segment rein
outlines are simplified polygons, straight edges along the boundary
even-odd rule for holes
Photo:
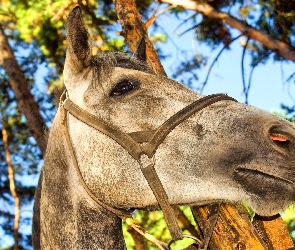
[[[62,123],[65,128],[65,136],[72,160],[80,181],[83,187],[90,197],[97,203],[106,209],[110,211],[122,219],[132,218],[132,214],[124,210],[117,209],[108,205],[101,201],[90,191],[85,182],[80,171],[70,136],[68,126],[68,113],[69,113],[84,123],[92,127],[113,139],[125,149],[139,164],[141,170],[150,187],[153,192],[162,211],[172,237],[173,242],[189,236],[183,235],[182,231],[178,225],[176,216],[172,207],[169,203],[167,195],[154,167],[155,165],[154,156],[159,146],[170,132],[178,125],[199,111],[217,102],[224,100],[236,101],[235,99],[224,94],[216,94],[203,97],[197,100],[184,108],[173,115],[155,130],[149,131],[141,131],[130,133],[125,133],[118,128],[102,120],[76,105],[68,97],[66,90],[60,98],[60,107],[62,118]],[[139,144],[145,142],[144,146]]]

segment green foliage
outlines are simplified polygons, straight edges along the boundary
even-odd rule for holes
[[[282,218],[286,224],[292,238],[294,245],[295,243],[295,204],[294,204],[288,208],[281,214]]]
[[[163,242],[169,242],[171,236],[166,223],[165,219],[164,219],[162,211],[154,211],[146,212],[148,211],[137,210],[134,216],[134,218],[138,225],[142,226],[144,228],[157,239]],[[128,231],[128,225],[123,221],[123,232],[126,244],[128,250],[133,250],[135,246],[134,240],[131,235]],[[171,245],[172,250],[179,250],[184,249],[190,245],[194,243],[194,240],[186,238],[176,242]],[[193,216],[189,207],[181,207],[181,210],[189,220],[192,225],[196,226],[194,221]],[[157,250],[158,248],[148,240],[144,239],[144,242],[143,242],[145,249],[153,250]],[[180,220],[178,222],[184,233],[190,235],[190,234],[184,227]]]

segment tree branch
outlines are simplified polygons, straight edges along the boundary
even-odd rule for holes
[[[28,85],[23,72],[21,70],[18,64],[11,48],[1,25],[0,26],[0,62],[8,75],[10,84],[13,91],[15,95],[19,108],[25,116],[27,121],[27,125],[29,129],[36,141],[43,155],[45,154],[46,144],[46,140],[44,134],[44,130],[47,128],[44,121],[40,114],[38,105],[35,101],[28,87]]]
[[[6,129],[6,126],[4,122],[2,122],[2,136],[7,165],[8,169],[8,176],[10,192],[13,197],[15,202],[14,223],[14,229],[13,233],[14,237],[14,249],[17,250],[19,249],[19,234],[18,229],[19,231],[20,211],[20,199],[17,193],[16,188],[14,174],[14,170],[11,161],[11,156],[8,145],[9,145],[8,138],[8,133]]]
[[[241,65],[242,76],[243,90],[245,97],[245,104],[248,104],[248,96],[249,90],[246,86],[245,75],[244,62],[246,50],[249,42],[250,38],[247,38],[247,40],[244,46],[242,54]]]
[[[253,223],[255,228],[260,232],[264,232],[265,233],[261,236],[268,247],[268,249],[294,249],[294,245],[291,238],[285,236],[289,234],[289,233],[284,222],[279,214],[275,215],[277,216],[267,217],[269,218],[262,217],[255,215]]]
[[[264,33],[246,24],[246,23],[235,18],[226,13],[218,11],[208,4],[204,3],[201,3],[197,1],[189,0],[161,0],[161,2],[179,6],[187,9],[194,10],[201,13],[209,18],[218,19],[243,33],[246,36],[254,40],[258,41],[266,47],[281,56],[294,62],[295,62],[295,48]]]
[[[214,228],[211,239],[209,245],[209,249],[218,249],[222,250],[233,249],[249,249],[262,250],[266,249],[260,237],[252,224],[249,219],[249,215],[245,208],[241,205],[220,204],[218,213],[219,217]],[[192,211],[194,216],[203,232],[206,231],[206,226],[210,218],[211,211],[210,205],[206,205],[208,206],[192,207]]]
[[[214,65],[218,60],[224,50],[229,47],[230,44],[242,36],[243,35],[240,35],[232,39],[229,43],[229,44],[223,46],[223,47],[219,52],[209,67],[208,72],[206,76],[206,78],[202,85],[200,92],[201,93],[202,93],[205,87],[208,82],[209,77],[212,69]]]
[[[150,41],[148,37],[146,28],[142,21],[141,17],[136,8],[134,0],[113,0],[117,14],[123,30],[121,33],[124,37],[127,44],[131,51],[134,52],[136,49],[140,41],[143,37],[145,38],[146,46],[147,61],[149,65],[153,70],[157,74],[166,75],[165,71],[159,59],[151,41]]]

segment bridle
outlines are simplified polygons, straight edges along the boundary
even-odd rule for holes
[[[64,132],[71,157],[80,181],[85,190],[92,199],[100,205],[113,213],[122,219],[133,217],[130,213],[125,210],[116,209],[99,200],[88,188],[83,178],[78,165],[74,149],[72,145],[68,127],[68,113],[69,113],[84,123],[92,127],[113,139],[125,149],[139,164],[141,170],[151,189],[152,190],[163,213],[172,237],[172,241],[183,239],[185,237],[179,227],[172,207],[168,201],[168,197],[165,191],[154,167],[155,163],[154,156],[159,146],[170,132],[178,125],[199,111],[217,102],[224,100],[236,101],[235,99],[224,94],[219,94],[209,95],[195,101],[173,115],[154,131],[141,131],[130,133],[125,133],[118,128],[95,116],[73,103],[68,97],[67,91],[65,91],[60,98],[60,107],[62,119],[62,123],[65,128]],[[143,146],[140,143],[146,142]]]

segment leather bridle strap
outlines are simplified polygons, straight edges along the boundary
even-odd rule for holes
[[[62,106],[72,115],[79,120],[101,132],[114,140],[125,149],[127,150],[132,157],[138,161],[139,157],[142,152],[142,148],[137,142],[133,140],[133,138],[116,127],[91,114],[77,105],[73,103],[70,99],[65,99]]]
[[[83,122],[108,136],[114,140],[124,148],[128,151],[131,156],[139,162],[141,154],[145,154],[151,158],[152,158],[156,151],[158,147],[163,141],[166,137],[175,127],[188,118],[197,112],[210,105],[216,102],[223,100],[227,100],[236,101],[235,99],[227,95],[223,94],[215,94],[206,96],[196,101],[182,109],[172,116],[157,129],[154,133],[149,141],[145,141],[147,142],[143,148],[134,137],[122,131],[118,128],[89,113],[89,112],[81,108],[77,105],[73,103],[69,98],[63,100],[62,106],[69,112],[78,119]],[[139,141],[143,142],[142,138],[140,138]],[[137,134],[141,134],[138,131]]]
[[[64,116],[67,116],[66,111],[67,111],[81,121],[110,137],[128,151],[128,152],[140,165],[141,170],[154,194],[160,207],[163,212],[166,221],[172,237],[175,241],[183,238],[181,229],[179,228],[173,209],[169,203],[167,194],[155,170],[153,158],[157,149],[166,137],[174,128],[197,112],[212,104],[222,100],[227,100],[236,101],[236,100],[224,94],[218,94],[206,96],[198,100],[187,106],[172,116],[155,131],[134,132],[129,134],[122,131],[118,128],[102,120],[76,105],[70,99],[65,98],[66,94],[62,94],[60,107],[65,110]],[[84,188],[91,197],[99,204],[120,217],[131,217],[127,215],[120,210],[115,209],[98,200],[91,192],[85,183],[81,174],[71,142],[69,133],[68,131],[66,118],[64,118],[66,129],[66,137],[76,170],[78,172],[80,180],[83,184]],[[147,142],[144,146],[140,146],[140,142]],[[148,140],[146,136],[152,136],[148,138]]]
[[[142,151],[151,158],[155,153],[158,147],[163,141],[170,132],[178,125],[190,117],[197,112],[211,105],[212,104],[222,100],[227,100],[236,101],[235,99],[225,94],[215,94],[206,96],[196,101],[182,109],[172,116],[158,128],[152,137],[145,145]]]
[[[98,199],[90,190],[86,184],[83,177],[79,167],[73,146],[71,142],[70,134],[69,133],[68,122],[67,111],[61,106],[62,123],[65,127],[64,133],[68,147],[70,155],[72,159],[74,167],[79,179],[79,181],[82,185],[84,189],[87,193],[93,200],[104,208],[108,210],[116,215],[120,218],[123,219],[132,218],[132,217],[131,213],[127,212],[126,210],[122,210],[116,209],[106,204]]]

